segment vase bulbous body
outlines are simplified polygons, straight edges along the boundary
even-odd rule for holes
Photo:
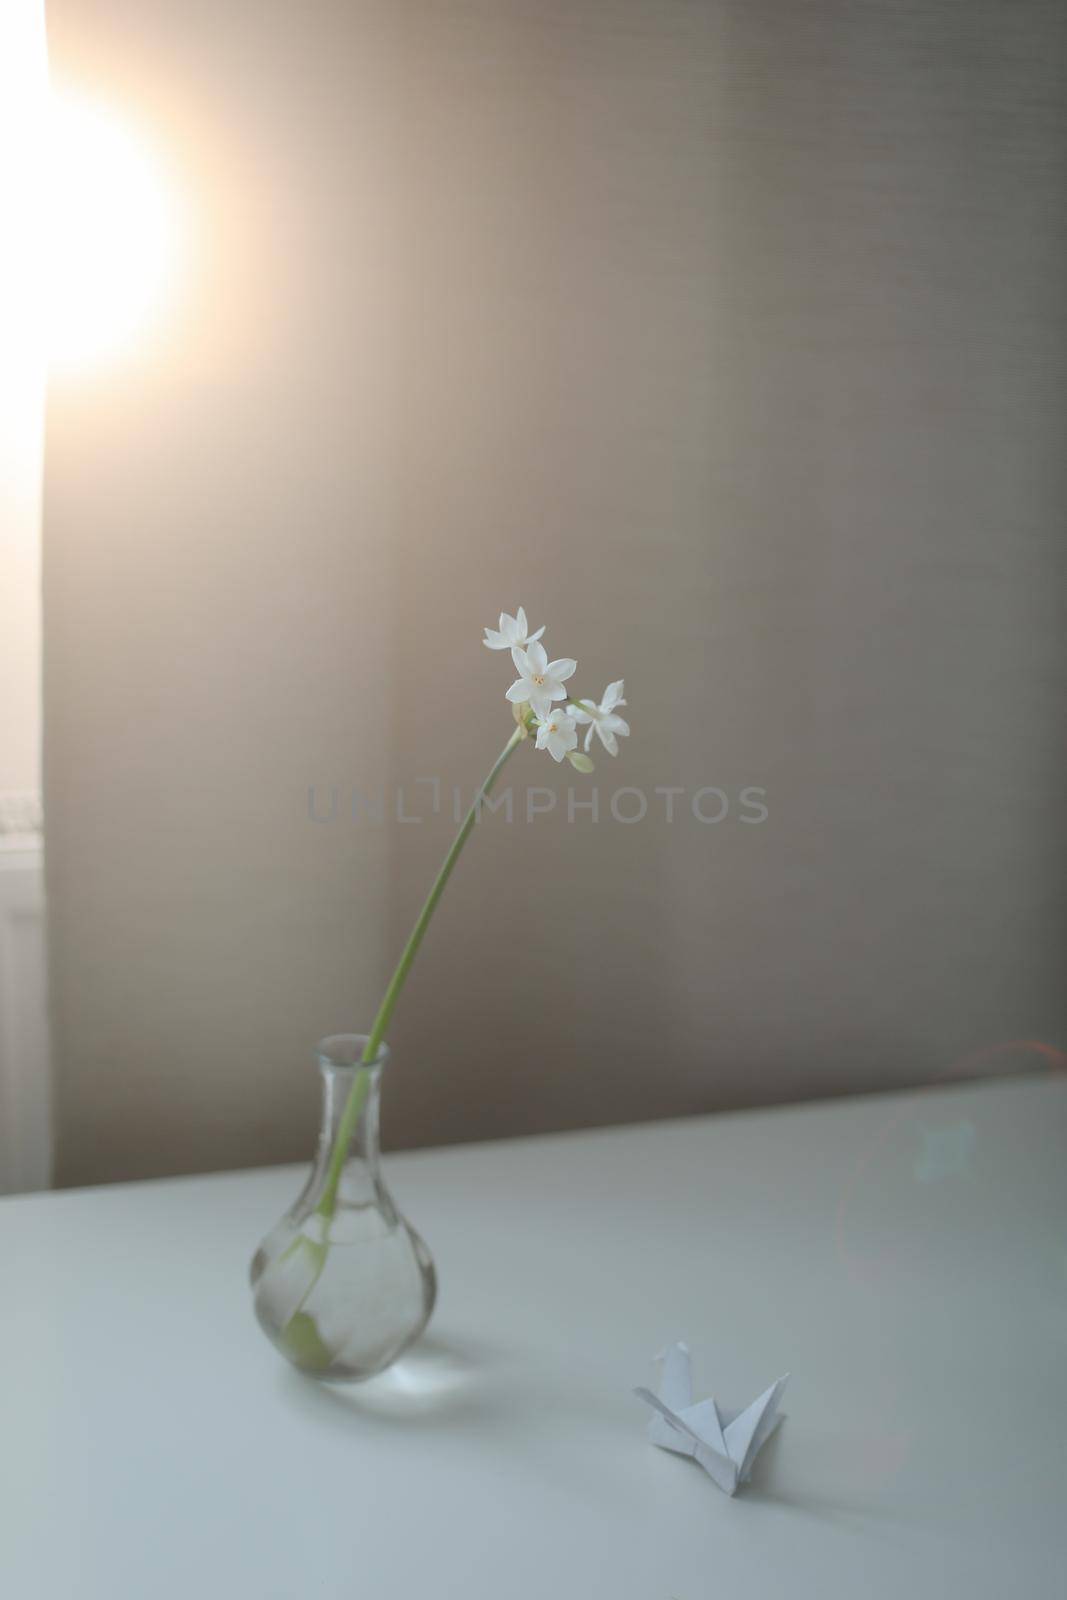
[[[329,1379],[356,1380],[368,1378],[388,1367],[423,1331],[433,1310],[437,1283],[432,1258],[421,1238],[398,1211],[382,1179],[379,1154],[379,1089],[389,1050],[383,1044],[372,1064],[361,1064],[366,1036],[338,1035],[322,1040],[317,1050],[323,1093],[323,1116],[317,1154],[307,1183],[294,1204],[261,1242],[250,1267],[255,1311],[260,1326],[285,1357],[302,1370]]]

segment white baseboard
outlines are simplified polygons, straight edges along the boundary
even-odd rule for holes
[[[16,1193],[49,1188],[52,1174],[51,1098],[51,1068],[47,1005],[47,977],[44,908],[43,854],[40,848],[0,850],[0,1193]]]

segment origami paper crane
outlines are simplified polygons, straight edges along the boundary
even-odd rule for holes
[[[649,1441],[668,1450],[694,1457],[720,1488],[732,1497],[749,1476],[756,1456],[783,1417],[776,1408],[789,1375],[784,1376],[741,1412],[725,1411],[711,1398],[692,1404],[689,1349],[683,1343],[673,1344],[656,1359],[660,1364],[659,1395],[642,1386],[633,1392],[657,1413],[648,1424]]]

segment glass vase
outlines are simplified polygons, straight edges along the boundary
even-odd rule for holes
[[[321,1040],[317,1052],[322,1081],[322,1123],[317,1153],[308,1181],[296,1201],[263,1240],[250,1266],[255,1312],[261,1327],[283,1355],[301,1370],[329,1379],[360,1380],[387,1368],[424,1330],[437,1296],[433,1259],[421,1238],[399,1213],[381,1176],[379,1150],[379,1088],[390,1053],[384,1044],[372,1064],[362,1065],[365,1035],[338,1035]]]

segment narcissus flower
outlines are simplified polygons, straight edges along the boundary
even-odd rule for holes
[[[504,613],[499,616],[499,631],[485,627],[483,644],[492,650],[525,649],[532,643],[540,639],[545,630],[544,625],[533,633],[529,633],[525,610],[520,605],[515,616]]]
[[[561,761],[568,752],[574,750],[577,744],[577,733],[574,718],[561,709],[554,709],[539,722],[535,745],[539,749],[547,749],[557,763]]]
[[[538,641],[525,650],[517,648],[513,650],[513,659],[521,677],[506,691],[506,698],[515,704],[528,703],[540,720],[546,717],[553,701],[566,699],[565,682],[577,671],[574,659],[562,658],[549,662],[545,650]]]
[[[576,723],[588,726],[583,748],[588,753],[594,730],[607,751],[614,756],[618,753],[617,736],[629,736],[630,728],[626,721],[616,714],[616,708],[627,704],[623,697],[624,680],[617,680],[607,686],[601,703],[597,705],[587,701],[568,705],[567,710]]]
[[[360,1069],[354,1073],[320,1176],[316,1175],[316,1196],[305,1203],[315,1207],[287,1248],[274,1247],[275,1229],[265,1242],[271,1252],[256,1283],[256,1311],[263,1326],[296,1366],[327,1376],[342,1376],[353,1369],[344,1365],[353,1325],[351,1308],[342,1296],[313,1310],[316,1287],[326,1270],[333,1245],[344,1243],[344,1228],[333,1229],[350,1144],[357,1132],[374,1070],[399,996],[460,852],[476,829],[483,808],[505,764],[536,730],[536,749],[547,750],[557,764],[566,759],[573,770],[586,775],[595,770],[591,756],[578,750],[578,724],[587,725],[585,752],[589,750],[594,730],[610,755],[618,752],[618,738],[631,732],[617,710],[624,705],[622,680],[609,684],[599,705],[582,699],[568,704],[567,682],[577,671],[576,661],[567,657],[549,661],[541,639],[544,626],[531,634],[523,607],[513,616],[502,612],[497,630],[485,628],[483,644],[492,651],[510,651],[519,677],[505,693],[513,708],[514,727],[474,797],[443,862],[397,964],[362,1047]],[[448,678],[443,685],[455,698],[456,684]],[[450,702],[446,699],[441,714],[449,713]]]

